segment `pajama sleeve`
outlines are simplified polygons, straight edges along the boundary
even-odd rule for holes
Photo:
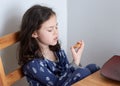
[[[36,80],[40,83],[45,84],[43,85],[56,86],[57,80],[58,82],[58,77],[53,74],[53,73],[49,71],[49,69],[44,66],[46,65],[41,64],[36,60],[32,60],[34,61],[29,62],[25,68],[24,66],[24,71],[26,76],[34,79],[35,80]]]

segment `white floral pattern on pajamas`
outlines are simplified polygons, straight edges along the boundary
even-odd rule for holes
[[[56,55],[58,60],[57,62],[49,61],[51,60],[41,58],[39,59],[35,59],[29,62],[25,65],[23,67],[23,71],[25,75],[26,76],[30,86],[71,86],[71,85],[79,80],[80,80],[92,73],[91,71],[93,68],[93,72],[97,71],[98,69],[95,64],[89,65],[84,68],[79,67],[78,69],[77,67],[77,69],[72,66],[71,65],[68,61],[67,57],[64,51],[65,50],[60,50],[59,52],[55,52]]]

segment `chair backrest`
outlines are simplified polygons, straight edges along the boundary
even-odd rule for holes
[[[5,74],[4,66],[3,65],[2,58],[0,55],[0,86],[10,86],[18,80],[19,80],[25,76],[22,74],[21,67],[16,69],[16,70],[13,71],[8,74]],[[18,42],[19,40],[18,41],[19,32],[13,32],[15,33],[11,33],[6,35],[2,37],[0,37],[0,51],[1,51],[9,46],[10,46]]]

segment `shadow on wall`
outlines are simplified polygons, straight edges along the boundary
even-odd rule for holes
[[[16,9],[20,7],[18,5],[17,8],[13,6],[13,7],[10,8],[6,10],[5,16],[4,20],[5,18],[5,20],[2,30],[2,36],[6,34],[18,31],[20,27],[21,16],[20,15],[20,10]],[[11,47],[7,47],[9,48],[3,50],[1,53],[4,66],[6,74],[12,71],[18,67],[19,66],[18,63],[16,55],[17,57],[16,52],[17,54],[17,45],[19,44],[16,44]],[[15,86],[28,86],[26,82],[25,77],[24,79],[14,85]]]

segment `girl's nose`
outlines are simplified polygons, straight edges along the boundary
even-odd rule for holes
[[[54,34],[57,35],[58,34],[58,30],[57,27],[54,27]]]

